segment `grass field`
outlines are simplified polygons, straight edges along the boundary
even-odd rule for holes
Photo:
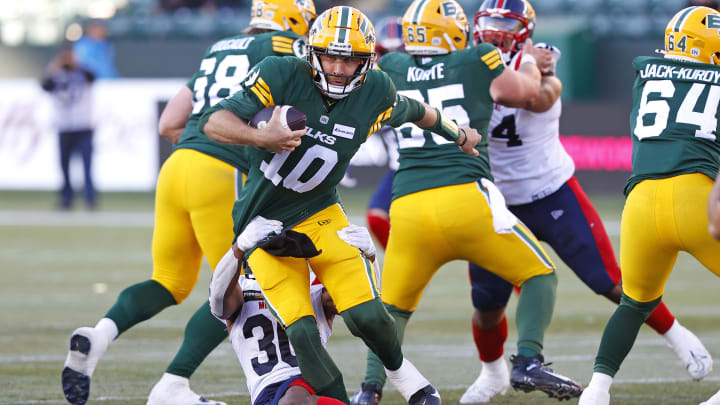
[[[0,366],[0,404],[65,403],[60,384],[60,374],[67,350],[70,333],[78,326],[92,326],[108,310],[122,289],[151,275],[152,194],[104,194],[99,211],[89,213],[79,210],[61,213],[52,211],[54,196],[50,193],[0,192]],[[404,352],[440,390],[445,403],[456,403],[466,386],[473,382],[480,370],[470,331],[471,309],[467,274],[464,263],[452,262],[438,271],[408,327]],[[108,404],[142,404],[180,345],[185,321],[207,297],[209,270],[206,266],[193,294],[181,305],[169,309],[122,335],[109,349],[94,373],[90,401]],[[584,287],[566,267],[558,262],[560,281],[554,319],[545,339],[545,358],[559,371],[587,384],[602,330],[614,306]],[[717,370],[702,382],[692,382],[660,336],[643,327],[635,347],[618,375],[613,390],[613,404],[698,404],[720,389],[720,374]],[[683,324],[697,333],[714,356],[720,355],[720,305],[717,292],[720,282],[688,255],[681,255],[666,290],[665,301]],[[250,404],[244,377],[231,346],[224,342],[193,375],[192,388],[208,397],[236,404]],[[351,336],[342,322],[338,322],[328,348],[343,372],[347,389],[353,391],[358,388],[364,372],[365,349],[361,341]],[[616,246],[622,199],[596,196],[595,200]],[[542,393],[509,393],[492,401],[497,404],[555,404]],[[362,216],[368,190],[353,190],[343,193],[350,215]],[[514,305],[509,312],[510,328],[506,355],[515,351]],[[404,403],[398,393],[388,388],[382,404],[397,405]]]

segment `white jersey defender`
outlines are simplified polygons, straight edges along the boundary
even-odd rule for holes
[[[229,338],[245,374],[248,390],[254,404],[259,394],[269,385],[280,382],[301,374],[295,358],[295,353],[282,326],[280,326],[267,307],[257,281],[250,275],[243,275],[239,280],[245,299],[242,309],[232,326]],[[315,313],[322,343],[324,346],[331,334],[331,329],[324,312],[321,299],[323,286],[319,284],[310,285],[312,303]]]
[[[496,104],[489,125],[489,153],[491,168],[495,183],[501,191],[506,200],[507,205],[515,205],[526,204],[542,198],[557,191],[573,175],[575,168],[573,161],[559,141],[559,121],[562,108],[559,98],[547,112],[537,113],[521,108],[506,107]],[[517,69],[520,63],[521,53],[517,53],[508,65]]]

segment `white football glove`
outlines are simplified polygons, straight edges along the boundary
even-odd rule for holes
[[[551,71],[554,75],[556,71],[556,65],[562,54],[558,47],[542,42],[540,42],[534,45],[537,48],[547,49],[551,51],[552,53],[553,65],[552,63]]]
[[[279,234],[282,232],[283,224],[279,221],[267,219],[261,216],[256,216],[249,222],[243,231],[238,237],[236,241],[236,245],[241,251],[245,252],[257,245],[257,243],[266,237],[274,233]]]
[[[371,257],[376,255],[376,250],[368,229],[364,227],[351,224],[349,226],[337,231],[338,236],[348,244],[359,249],[367,256]]]

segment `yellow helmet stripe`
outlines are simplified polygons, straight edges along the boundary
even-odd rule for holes
[[[698,7],[690,7],[680,15],[677,20],[674,28],[673,31],[677,32],[681,32],[682,27],[687,19]]]
[[[421,19],[425,9],[426,8],[429,1],[430,0],[421,0],[418,4],[415,10],[414,15],[412,19],[413,20],[413,24],[419,24],[421,23]]]

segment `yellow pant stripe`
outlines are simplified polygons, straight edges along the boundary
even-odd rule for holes
[[[519,236],[523,241],[536,255],[549,269],[554,269],[554,267],[551,260],[544,251],[533,239],[529,231],[521,224],[518,224],[513,227],[513,233]]]

